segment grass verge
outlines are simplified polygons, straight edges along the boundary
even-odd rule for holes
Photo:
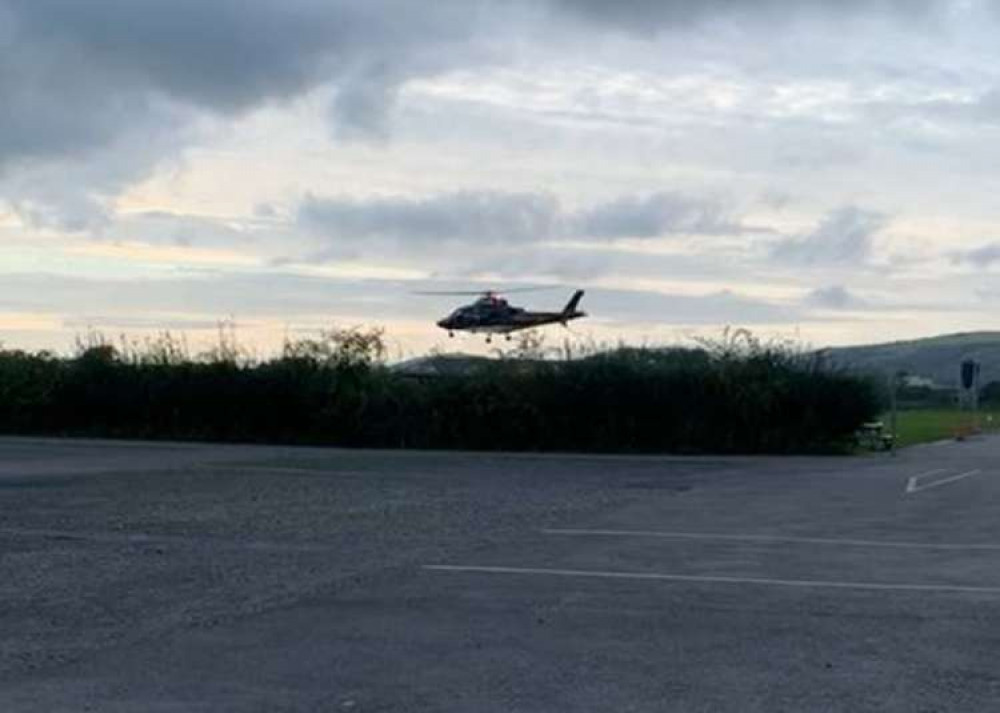
[[[897,420],[897,446],[902,447],[954,438],[960,435],[967,435],[978,428],[984,431],[995,431],[1000,422],[998,415],[988,411],[979,412],[978,423],[974,414],[956,409],[919,409],[898,411]],[[887,427],[891,424],[891,415],[887,414],[882,418]]]

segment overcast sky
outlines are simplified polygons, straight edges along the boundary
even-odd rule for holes
[[[575,329],[598,340],[668,343],[734,325],[819,345],[857,343],[997,327],[1000,302],[1000,10],[989,0],[615,0],[0,0],[0,340],[6,346],[65,349],[90,326],[109,334],[184,330],[195,343],[211,334],[218,319],[235,319],[243,338],[265,352],[284,338],[335,324],[384,324],[398,353],[473,347],[480,338],[451,342],[432,322],[455,306],[455,299],[414,296],[419,290],[552,285],[562,289],[521,296],[530,307],[559,308],[576,286],[589,290],[583,305],[593,316]]]

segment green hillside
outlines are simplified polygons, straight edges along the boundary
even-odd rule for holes
[[[830,349],[825,351],[834,363],[865,372],[887,374],[902,371],[932,379],[941,386],[957,386],[959,366],[964,359],[974,359],[982,364],[981,384],[1000,379],[1000,332],[972,332],[945,335],[908,341]]]

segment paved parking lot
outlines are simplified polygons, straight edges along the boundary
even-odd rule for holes
[[[892,458],[707,459],[453,454],[5,439],[0,446],[0,710],[5,711],[868,711],[995,711],[1000,700],[1000,483],[998,439],[918,448]]]

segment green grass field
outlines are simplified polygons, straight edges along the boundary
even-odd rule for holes
[[[903,410],[898,412],[897,431],[897,446],[901,447],[953,438],[960,433],[966,433],[977,424],[971,414],[954,409],[928,409],[926,410]],[[979,425],[983,431],[995,431],[1000,424],[1000,417],[988,411],[981,411],[979,415]],[[891,414],[885,414],[882,419],[887,429],[891,428]]]

